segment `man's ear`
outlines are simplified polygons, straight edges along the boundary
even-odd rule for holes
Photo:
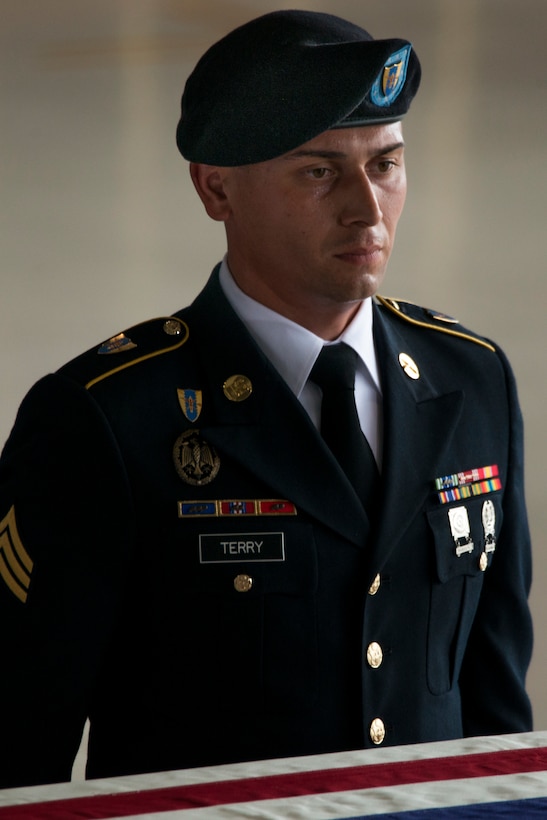
[[[231,211],[229,203],[224,190],[224,177],[222,173],[223,169],[217,166],[213,166],[200,163],[190,163],[190,174],[195,188],[205,208],[207,213],[213,220],[220,221],[225,221],[230,215]]]

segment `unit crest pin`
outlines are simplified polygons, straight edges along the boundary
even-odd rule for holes
[[[137,345],[123,332],[106,341],[98,348],[97,353],[100,355],[109,355],[128,351],[137,347]]]
[[[191,422],[195,422],[198,418],[201,412],[202,406],[202,391],[188,388],[183,389],[177,389],[177,394],[180,406],[185,417]]]

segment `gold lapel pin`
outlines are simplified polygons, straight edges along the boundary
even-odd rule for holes
[[[414,360],[408,354],[404,353],[400,353],[398,359],[401,366],[406,375],[411,379],[416,380],[420,378],[420,372],[418,367]]]
[[[239,402],[246,400],[252,394],[252,384],[249,378],[243,375],[236,374],[236,375],[231,376],[223,383],[223,390],[224,394],[230,401]]]

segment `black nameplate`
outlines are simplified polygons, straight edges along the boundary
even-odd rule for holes
[[[200,563],[221,563],[237,561],[252,562],[260,561],[271,562],[285,560],[284,537],[283,532],[274,532],[264,533],[255,533],[203,534],[199,536]]]

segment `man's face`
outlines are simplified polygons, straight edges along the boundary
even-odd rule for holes
[[[227,233],[229,266],[240,287],[252,297],[305,326],[310,327],[309,317],[315,313],[354,313],[359,300],[374,294],[381,283],[392,250],[396,228],[405,200],[406,184],[401,123],[331,130],[278,158],[254,165],[217,169],[223,196],[223,212],[215,217],[224,220]]]

